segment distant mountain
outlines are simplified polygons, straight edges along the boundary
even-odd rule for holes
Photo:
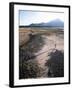
[[[33,23],[29,25],[29,26],[33,27],[31,26],[36,27],[64,27],[64,22],[59,19],[56,19],[49,22],[45,23],[44,22],[40,23]]]

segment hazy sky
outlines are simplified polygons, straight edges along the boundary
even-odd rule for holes
[[[50,12],[45,12],[31,11],[19,11],[19,17],[20,21],[19,19],[19,25],[28,25],[32,23],[39,23],[44,22],[48,22],[55,19],[59,19],[63,21],[64,21],[64,13],[60,13]]]

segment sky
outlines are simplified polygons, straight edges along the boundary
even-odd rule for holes
[[[20,10],[19,13],[19,25],[29,25],[33,23],[39,23],[46,22],[44,23],[49,22],[56,19],[61,19],[59,20],[64,21],[64,13],[48,12],[47,12],[43,11],[45,12],[39,11],[24,11]]]

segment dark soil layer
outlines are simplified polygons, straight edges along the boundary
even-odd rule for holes
[[[64,53],[62,51],[56,50],[55,52],[51,52],[50,55],[50,59],[46,62],[46,66],[49,68],[48,73],[48,77],[63,77],[64,75]]]
[[[39,72],[40,74],[41,69],[38,65],[38,63],[34,60],[36,56],[33,54],[38,51],[43,47],[44,43],[44,38],[39,35],[31,35],[30,38],[29,42],[21,46],[19,46],[19,79],[30,78],[35,78],[39,77]]]

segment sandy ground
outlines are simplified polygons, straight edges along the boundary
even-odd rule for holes
[[[49,68],[45,66],[46,61],[51,57],[47,56],[51,53],[49,52],[54,52],[56,48],[58,50],[64,51],[64,38],[61,38],[63,37],[63,33],[62,36],[59,36],[62,34],[55,35],[57,34],[53,34],[51,35],[47,36],[49,35],[42,35],[43,38],[44,36],[45,41],[45,45],[43,46],[41,50],[40,50],[36,53],[33,54],[37,55],[35,59],[38,63],[41,68],[43,68],[43,70],[41,76],[42,77],[47,77],[48,69]],[[30,32],[25,33],[24,31],[24,34],[22,30],[19,34],[19,45],[23,43],[23,44],[29,41],[30,38],[29,35]],[[40,54],[40,55],[39,56],[39,54]]]
[[[47,75],[48,69],[49,68],[45,66],[46,61],[51,57],[48,56],[51,51],[52,53],[55,49],[60,50],[62,50],[63,52],[64,47],[64,43],[63,39],[55,35],[53,36],[44,36],[43,34],[43,36],[45,39],[45,44],[42,48],[41,50],[34,54],[36,55],[40,54],[40,55],[36,57],[37,62],[38,62],[40,67],[44,69],[44,71],[42,73],[42,77],[46,77]],[[44,52],[44,53],[43,54],[43,52]]]

